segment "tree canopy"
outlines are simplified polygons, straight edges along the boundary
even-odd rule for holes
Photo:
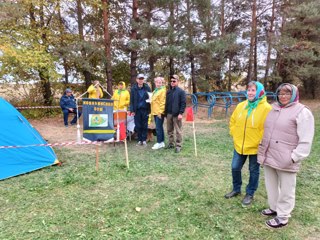
[[[217,90],[230,90],[233,82],[245,84],[253,79],[263,82],[268,90],[274,90],[281,82],[290,82],[299,86],[305,96],[314,98],[318,96],[320,86],[319,82],[320,20],[320,2],[315,0],[302,1],[296,0],[269,1],[265,0],[244,1],[236,0],[179,0],[153,1],[78,0],[74,1],[62,0],[19,0],[11,1],[7,0],[0,2],[0,75],[2,82],[38,82],[41,86],[44,103],[50,105],[52,101],[52,89],[56,82],[62,82],[67,86],[73,83],[79,83],[85,90],[96,78],[107,86],[108,91],[112,91],[112,86],[122,80],[129,84],[133,84],[137,73],[145,73],[151,81],[156,76],[163,76],[167,79],[173,74],[178,74],[186,81],[189,92]]]

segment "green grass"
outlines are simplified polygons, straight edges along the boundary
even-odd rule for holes
[[[231,189],[231,178],[230,165],[233,151],[232,142],[228,134],[228,127],[226,120],[197,124],[198,157],[194,158],[192,127],[189,123],[184,125],[184,148],[179,155],[170,150],[152,151],[150,144],[147,149],[136,147],[134,142],[129,142],[128,149],[130,156],[130,170],[126,169],[123,144],[102,146],[100,150],[100,167],[98,172],[95,171],[95,151],[82,151],[80,146],[73,149],[59,148],[55,149],[59,159],[63,161],[62,167],[54,166],[0,182],[0,239],[136,239],[298,239],[317,239],[320,235],[320,183],[320,165],[319,161],[320,149],[320,124],[318,120],[312,154],[303,164],[297,180],[296,205],[288,226],[280,230],[269,230],[264,223],[266,219],[260,215],[260,210],[267,207],[263,171],[261,171],[260,185],[253,206],[246,208],[241,207],[241,197],[227,200],[222,196]],[[244,188],[248,180],[248,168],[247,163],[244,168]],[[314,117],[319,119],[319,112]]]

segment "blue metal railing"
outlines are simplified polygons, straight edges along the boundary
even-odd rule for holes
[[[187,94],[187,96],[191,97],[191,103],[196,114],[198,110],[198,108],[206,108],[207,110],[208,118],[211,118],[214,108],[217,107],[224,108],[226,117],[228,114],[228,110],[233,106],[247,99],[246,91],[234,92],[219,92],[216,91],[212,92],[199,92],[192,94]],[[275,101],[276,97],[275,93],[271,92],[266,92],[267,99],[270,101]]]

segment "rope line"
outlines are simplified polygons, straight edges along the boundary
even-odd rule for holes
[[[20,148],[37,147],[41,147],[52,146],[50,147],[58,146],[62,146],[79,145],[102,145],[100,144],[105,143],[122,142],[117,140],[115,141],[80,141],[82,142],[74,141],[58,143],[37,144],[27,145],[6,146],[0,146],[0,149],[5,149]]]

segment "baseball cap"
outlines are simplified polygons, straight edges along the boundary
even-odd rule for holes
[[[142,78],[144,79],[145,78],[144,74],[138,74],[137,78],[139,79]]]
[[[71,92],[73,91],[69,88],[68,87],[65,91],[66,93]]]
[[[177,75],[172,75],[171,78],[172,79],[178,80],[179,82],[179,76]]]

